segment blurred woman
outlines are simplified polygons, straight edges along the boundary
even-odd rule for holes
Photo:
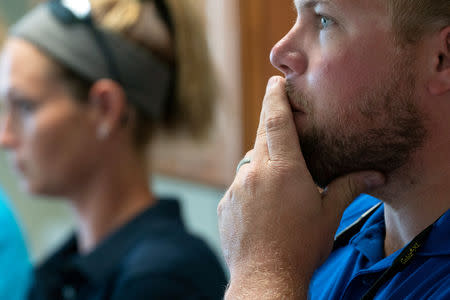
[[[14,206],[3,187],[0,185],[0,275],[0,299],[17,300],[21,300],[25,299],[27,290],[31,280],[32,270],[32,266],[25,243],[25,239],[22,233],[19,220],[16,217]],[[0,18],[0,43],[3,41],[5,34],[3,23]]]
[[[122,1],[116,0],[68,1],[60,0],[42,4],[19,21],[12,29],[3,50],[0,65],[0,91],[4,108],[1,122],[0,145],[6,149],[25,189],[32,194],[66,197],[73,208],[77,221],[76,234],[38,267],[29,299],[221,299],[226,283],[220,264],[205,243],[186,232],[180,218],[178,205],[175,200],[157,198],[149,188],[146,150],[152,134],[157,127],[188,129],[197,136],[207,127],[210,118],[213,87],[204,37],[196,23],[195,11],[187,0]]]

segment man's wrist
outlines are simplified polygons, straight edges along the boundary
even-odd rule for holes
[[[308,288],[310,278],[287,270],[280,269],[275,272],[272,270],[257,268],[250,270],[241,270],[231,275],[230,282],[224,299],[307,299]]]

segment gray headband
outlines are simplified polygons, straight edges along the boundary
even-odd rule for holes
[[[59,62],[84,78],[93,81],[105,78],[111,78],[107,62],[92,33],[85,23],[64,24],[53,14],[48,5],[44,4],[34,9],[12,27],[10,34],[28,41]],[[169,66],[154,57],[147,51],[116,34],[97,28],[99,32],[111,51],[120,76],[121,83],[130,102],[142,109],[153,118],[161,118],[166,106],[164,102],[168,100],[171,74]]]

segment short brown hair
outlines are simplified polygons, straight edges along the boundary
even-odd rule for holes
[[[393,28],[401,43],[415,43],[421,39],[425,33],[442,30],[445,26],[450,26],[450,5],[449,0],[389,0],[388,4],[393,24]]]

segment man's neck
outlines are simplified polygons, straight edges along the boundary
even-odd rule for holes
[[[434,222],[450,208],[450,166],[449,162],[450,144],[448,140],[441,137],[450,135],[446,124],[444,128],[436,129],[434,134],[429,134],[428,139],[419,150],[413,153],[409,162],[403,167],[388,175],[386,187],[373,194],[385,203],[385,214],[386,232],[384,249],[386,256],[402,248],[427,227]]]
[[[408,191],[399,197],[385,202],[385,214],[386,232],[384,249],[387,256],[402,248],[412,240],[422,231],[431,224],[432,224],[450,208],[450,190],[447,184],[437,184],[424,186],[416,185],[412,185]],[[447,181],[446,177],[440,180]]]

